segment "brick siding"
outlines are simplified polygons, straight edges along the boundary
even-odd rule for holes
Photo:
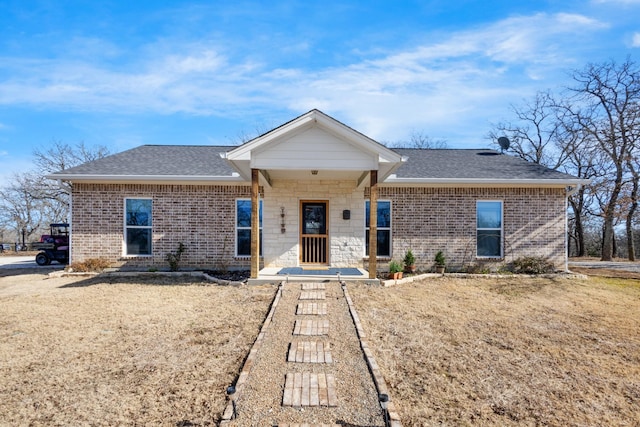
[[[149,267],[168,268],[168,262],[164,259],[168,253],[176,251],[181,241],[186,247],[180,265],[205,268],[238,267],[249,267],[249,259],[235,259],[235,224],[236,198],[250,198],[250,186],[155,185],[145,184],[73,184],[72,223],[72,263],[92,258],[105,258],[115,266],[136,268]],[[152,256],[123,256],[124,224],[124,198],[151,198],[153,202],[153,231]]]
[[[379,186],[379,199],[392,200],[392,223],[393,259],[401,259],[407,249],[411,249],[417,259],[417,267],[428,268],[432,266],[436,252],[443,250],[451,269],[464,268],[478,261],[476,257],[476,202],[483,200],[498,200],[503,202],[504,258],[493,264],[501,264],[523,256],[541,256],[546,258],[560,269],[565,269],[565,191],[560,188],[398,188]],[[491,264],[490,260],[481,260],[487,263]]]
[[[249,259],[235,257],[235,226],[236,198],[250,198],[250,186],[220,185],[77,184],[73,185],[72,226],[72,263],[92,258],[105,258],[115,266],[138,268],[152,267],[167,268],[166,255],[176,250],[180,241],[187,247],[180,266],[206,268],[249,268]],[[430,269],[436,252],[442,250],[446,255],[450,268],[459,269],[476,262],[476,200],[503,200],[504,258],[495,263],[509,262],[521,256],[543,256],[563,270],[565,261],[565,194],[563,188],[444,188],[388,187],[381,184],[378,198],[392,201],[392,257],[400,261],[407,249],[412,249],[420,269]],[[330,259],[341,266],[363,266],[364,236],[364,199],[368,198],[368,188],[358,189],[352,184],[336,182],[317,187],[312,183],[276,186],[266,192],[263,223],[265,262],[275,265],[295,265],[297,261],[299,199],[328,199],[331,209],[332,245]],[[153,254],[149,257],[123,256],[124,198],[151,198],[153,202]],[[280,231],[280,207],[286,210],[286,233]],[[353,217],[346,221],[341,218],[342,209],[350,209]],[[386,262],[379,262],[379,269],[387,269]]]

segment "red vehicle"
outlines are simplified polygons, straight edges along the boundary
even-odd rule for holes
[[[48,265],[53,261],[57,261],[61,264],[67,264],[69,260],[69,223],[55,223],[50,225],[50,234],[42,235],[40,241],[36,246],[40,251],[36,256],[36,263],[41,266]]]

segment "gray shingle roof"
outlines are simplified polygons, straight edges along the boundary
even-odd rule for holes
[[[144,145],[123,152],[112,155],[65,170],[63,174],[80,175],[117,175],[159,176],[163,175],[172,176],[230,176],[234,171],[228,163],[219,155],[234,148],[229,146],[178,146]]]
[[[75,176],[135,176],[230,177],[235,170],[219,154],[231,151],[235,146],[222,146],[144,145],[65,170],[51,176],[60,174]],[[545,179],[562,181],[575,178],[569,175],[507,155],[486,149],[417,149],[395,148],[394,151],[409,159],[396,170],[397,178],[449,179],[508,180],[516,179],[533,180]]]
[[[466,179],[508,180],[513,179],[530,179],[535,180],[542,179],[559,180],[576,179],[573,176],[550,169],[543,166],[492,150],[484,149],[416,149],[397,148],[392,150],[409,158],[396,172],[398,178]]]

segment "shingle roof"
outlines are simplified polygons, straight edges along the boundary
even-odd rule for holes
[[[488,149],[416,149],[396,148],[392,150],[409,159],[396,170],[396,178],[459,180],[469,179],[488,180],[557,180],[561,181],[575,179],[575,177],[532,163]],[[55,179],[56,175],[75,176],[111,176],[116,177],[130,176],[231,177],[234,170],[220,154],[230,151],[236,147],[227,146],[143,145],[135,148],[65,170],[51,176]]]
[[[233,148],[229,146],[206,146],[145,145],[112,155],[65,170],[63,174],[80,175],[100,175],[115,176],[130,175],[144,176],[148,175],[155,176],[230,176],[235,170],[219,155]]]
[[[486,149],[417,149],[395,148],[394,151],[404,156],[408,157],[408,161],[402,164],[396,172],[398,178],[453,179],[505,180],[522,179],[538,180],[542,179],[559,180],[576,179],[573,176],[550,169],[543,166],[492,150]]]

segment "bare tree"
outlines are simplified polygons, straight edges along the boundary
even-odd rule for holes
[[[638,114],[638,104],[640,100],[640,75],[636,65],[629,58],[621,65],[611,61],[600,64],[589,64],[583,70],[573,72],[573,78],[577,85],[570,89],[574,94],[569,111],[583,133],[594,140],[599,150],[610,160],[609,189],[600,199],[602,204],[603,230],[602,260],[611,260],[614,255],[614,225],[619,212],[619,201],[625,182],[629,158],[634,157],[640,126],[640,118]]]
[[[406,148],[429,149],[444,149],[448,148],[446,140],[440,139],[434,139],[421,130],[413,130],[409,136],[409,141],[400,141],[385,143],[383,144],[391,148]]]
[[[104,157],[108,154],[108,149],[102,146],[88,147],[82,142],[72,146],[55,140],[51,147],[45,151],[34,150],[34,170],[14,175],[6,186],[0,189],[0,224],[14,231],[19,236],[24,229],[26,237],[33,237],[49,223],[67,220],[69,216],[69,198],[71,189],[69,183],[61,183],[46,179],[46,175]]]
[[[516,156],[528,161],[546,166],[553,169],[559,169],[570,154],[570,149],[577,145],[573,143],[567,143],[567,139],[572,140],[575,136],[571,133],[563,132],[564,127],[559,115],[562,111],[558,109],[558,104],[549,92],[538,92],[531,101],[524,101],[522,106],[510,106],[516,118],[516,122],[506,122],[498,123],[489,133],[488,137],[495,146],[499,137],[507,136],[511,142],[509,150]]]

